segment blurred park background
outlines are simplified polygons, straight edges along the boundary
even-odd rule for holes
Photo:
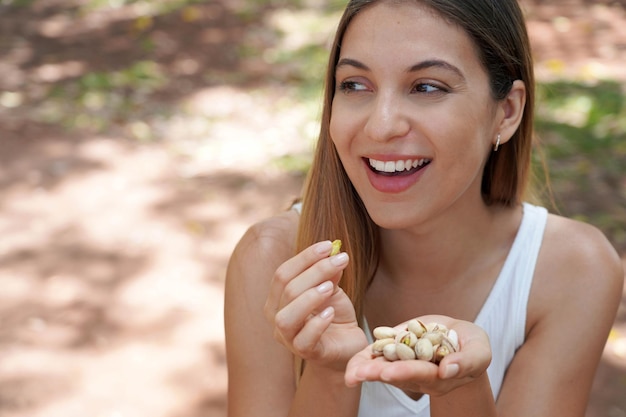
[[[285,208],[297,196],[310,160],[320,109],[321,85],[329,41],[344,0],[0,0],[0,417],[224,417],[226,413],[226,364],[223,342],[223,282],[229,253],[250,224]],[[537,129],[544,144],[559,212],[587,221],[602,229],[626,258],[626,1],[581,0],[523,1],[535,53],[539,86]],[[598,370],[587,417],[626,417],[626,295]]]

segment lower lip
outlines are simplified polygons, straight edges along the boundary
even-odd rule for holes
[[[408,174],[394,175],[391,176],[378,174],[370,169],[367,162],[365,162],[367,175],[372,186],[378,191],[383,193],[396,194],[406,191],[408,189],[420,179],[423,174],[428,168],[430,164],[424,166],[418,170]]]

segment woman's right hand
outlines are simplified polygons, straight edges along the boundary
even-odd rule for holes
[[[269,295],[264,308],[265,316],[274,327],[274,337],[295,355],[310,363],[314,363],[343,372],[348,361],[355,353],[367,346],[367,338],[358,325],[354,308],[350,299],[338,285],[341,276],[349,261],[348,254],[342,253],[329,257],[332,247],[330,240],[314,244],[281,265],[276,271],[272,280]]]

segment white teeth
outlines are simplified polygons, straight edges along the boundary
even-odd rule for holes
[[[418,160],[414,160],[406,159],[408,160],[390,161],[382,161],[369,158],[369,165],[378,171],[389,173],[407,171],[417,167],[425,164],[428,160],[423,158]]]

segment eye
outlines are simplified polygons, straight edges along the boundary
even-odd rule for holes
[[[441,94],[446,92],[448,91],[444,88],[433,83],[419,83],[414,86],[413,90],[418,93],[422,93],[430,95],[435,94]]]
[[[363,91],[367,91],[368,89],[364,83],[348,80],[350,81],[344,81],[340,83],[339,82],[338,89],[341,91],[346,93]]]

